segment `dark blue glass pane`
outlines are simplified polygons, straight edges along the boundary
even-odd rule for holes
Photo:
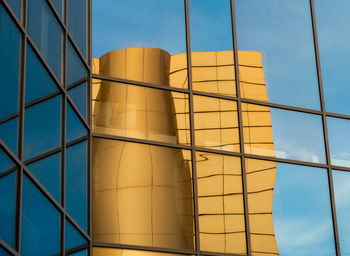
[[[13,247],[15,246],[15,206],[16,184],[16,172],[12,172],[5,176],[0,178],[0,222],[1,226],[0,231],[0,238],[8,244]]]
[[[84,250],[71,254],[68,255],[75,256],[87,256],[87,250]]]
[[[45,0],[28,0],[28,32],[37,47],[47,62],[58,79],[60,80],[61,76],[62,42],[62,29],[53,15],[47,4]]]
[[[5,251],[1,246],[0,248],[0,256],[10,256],[10,254]]]
[[[21,20],[21,14],[22,0],[7,0],[7,2],[11,7],[13,11],[19,20]]]
[[[71,98],[74,102],[75,104],[78,108],[81,114],[86,118],[87,106],[87,89],[86,82],[69,90],[68,93]]]
[[[3,150],[0,149],[0,175],[3,171],[4,172],[14,167],[15,167],[15,165],[6,154]]]
[[[70,42],[68,40],[67,49],[67,79],[66,81],[68,86],[77,81],[87,76],[87,71],[84,65],[79,58],[79,57]]]
[[[22,255],[26,256],[26,255],[30,256],[34,255],[39,256],[55,255],[60,253],[60,214],[56,208],[51,204],[26,176],[23,177],[22,212],[22,237],[21,241],[22,251]]]
[[[68,212],[85,231],[87,228],[87,142],[85,141],[78,144],[68,147],[66,153],[66,208]]]
[[[70,104],[68,102],[67,107],[67,121],[66,126],[67,124],[66,133],[66,142],[68,142],[86,135],[87,134],[87,130],[84,125],[80,120],[76,113],[75,112],[72,108]]]
[[[1,5],[0,6],[0,71],[1,83],[0,106],[0,119],[8,117],[10,115],[18,112],[18,103],[19,81],[19,71],[20,49],[20,40],[21,36],[18,30],[9,17]]]
[[[60,193],[61,181],[60,183],[61,177],[61,156],[60,152],[50,156],[30,164],[28,166],[29,169],[39,181],[52,195],[60,203]]]
[[[85,244],[87,243],[87,240],[78,232],[68,220],[66,220],[65,223],[65,249],[66,251]]]
[[[70,33],[73,37],[76,43],[84,57],[86,58],[87,32],[87,0],[68,0],[68,28]]]
[[[32,106],[25,111],[24,134],[24,159],[27,160],[37,155],[47,152],[60,146],[60,142],[61,110],[61,96],[56,96],[56,97],[38,104]]]
[[[27,45],[26,70],[26,91],[25,95],[26,99],[25,102],[28,103],[32,101],[47,95],[58,90],[54,82],[45,69],[32,49],[29,45]]]
[[[18,118],[14,118],[6,122],[0,124],[0,137],[15,154],[19,153],[18,152],[18,145],[17,141],[18,135]]]
[[[62,0],[51,0],[51,1],[55,7],[56,10],[59,14],[62,19]]]

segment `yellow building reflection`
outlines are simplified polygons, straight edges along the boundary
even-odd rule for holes
[[[191,159],[190,151],[165,147],[107,139],[95,139],[93,143],[93,241],[98,242],[184,249],[195,249]],[[161,49],[151,48],[131,48],[107,53],[99,59],[94,59],[93,72],[105,77],[114,77],[146,83],[147,87],[94,79],[93,84],[93,133],[127,137],[177,144],[190,145],[189,103],[187,94],[160,89],[148,88],[147,83],[168,87],[187,88],[187,73],[186,54],[171,55]],[[196,152],[196,164],[200,243],[200,251],[245,254],[246,248],[242,180],[240,158],[226,155]],[[254,255],[279,255],[274,234],[272,215],[273,190],[276,174],[276,164],[267,167],[256,165],[250,161],[247,165],[249,219],[251,244]],[[236,102],[212,97],[195,95],[193,100],[195,137],[197,146],[213,149],[238,152],[240,148],[238,119]],[[193,90],[231,96],[236,96],[233,51],[199,52],[192,53]],[[270,112],[268,108],[260,109],[243,103],[243,118],[245,153],[256,153],[262,149],[273,157],[274,153]],[[266,102],[267,98],[260,52],[239,52],[242,93]],[[105,255],[96,250],[93,255]]]

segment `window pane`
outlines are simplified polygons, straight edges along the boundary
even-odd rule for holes
[[[84,230],[87,230],[87,188],[87,142],[85,141],[78,144],[68,147],[66,151],[66,207],[67,211]]]
[[[21,20],[21,14],[22,4],[22,0],[7,0],[6,2],[10,5],[13,11],[19,20]]]
[[[21,35],[16,27],[0,4],[0,34],[2,35],[0,38],[0,72],[2,93],[0,95],[0,120],[18,112],[19,74],[20,48],[20,43]]]
[[[282,158],[319,163],[325,163],[325,153],[322,123],[321,116],[299,112],[243,103],[242,106],[243,123],[245,150],[246,153]]]
[[[315,8],[319,48],[321,64],[322,76],[326,110],[329,112],[333,112],[345,114],[350,114],[350,104],[348,100],[350,93],[349,82],[350,84],[349,70],[350,50],[348,46],[350,43],[349,26],[350,18],[348,14],[350,10],[350,2],[345,0],[339,0],[335,2],[322,0],[317,0],[315,3]]]
[[[27,45],[26,68],[26,88],[25,95],[26,99],[25,102],[28,103],[57,91],[57,87],[52,79],[45,69],[32,49],[29,45]]]
[[[252,251],[272,255],[298,256],[305,255],[335,255],[331,208],[327,173],[326,169],[280,163],[250,159],[246,159],[247,187]]]
[[[68,0],[68,28],[70,33],[73,37],[80,51],[86,59],[87,49],[87,0]]]
[[[24,159],[27,160],[33,157],[43,153],[47,152],[56,148],[60,146],[61,129],[61,97],[57,95],[56,97],[30,107],[25,110],[24,133]]]
[[[83,245],[88,243],[86,239],[79,233],[77,229],[75,229],[73,225],[66,219],[65,222],[65,250],[67,251]],[[81,255],[79,254],[70,254],[73,255]]]
[[[197,146],[206,147],[214,149],[240,152],[238,123],[237,110],[237,103],[234,101],[224,100],[215,98],[199,96],[194,95],[194,120],[196,143]]]
[[[350,167],[350,138],[348,134],[350,127],[350,120],[343,119],[330,117],[327,117],[327,124],[329,143],[329,147],[331,158],[331,163],[334,165]]]
[[[15,165],[10,159],[4,151],[0,149],[0,176],[1,174],[1,173],[5,172],[15,167]]]
[[[69,142],[75,139],[77,139],[87,135],[87,130],[86,128],[79,118],[76,113],[71,106],[70,103],[67,103],[67,111],[66,130],[66,142]]]
[[[94,241],[99,242],[148,246],[169,248],[194,249],[194,241],[192,197],[191,152],[186,150],[104,139],[94,139],[93,166],[93,233]]]
[[[56,208],[51,204],[26,176],[23,176],[23,183],[22,206],[22,232],[21,247],[22,255],[26,256],[35,255],[41,256],[50,255],[56,255],[60,253],[60,214]]]
[[[99,69],[92,71],[102,75],[168,86],[181,87],[187,87],[187,73],[185,20],[184,1],[174,0],[150,0],[146,1],[140,0],[117,0],[113,1],[103,0],[93,1],[93,22],[92,26],[93,30],[93,56],[100,58],[96,60],[99,65]]]
[[[206,251],[225,253],[229,253],[246,254],[245,226],[241,170],[241,161],[239,157],[235,157],[201,152],[197,152],[196,157],[198,197],[199,230],[200,236],[200,244],[201,250]]]
[[[189,108],[188,95],[180,93],[131,85],[100,80],[94,80],[93,85],[93,131],[98,133],[153,140],[171,143],[190,144],[189,119]]]
[[[75,106],[76,105],[80,112],[85,118],[86,120],[87,110],[87,86],[86,82],[83,83],[73,88],[68,90],[68,94],[74,102]]]
[[[88,254],[87,250],[84,250],[71,254],[68,255],[75,256],[88,256]]]
[[[2,123],[0,123],[0,137],[15,154],[19,153],[18,152],[18,118],[14,118]]]
[[[62,29],[49,8],[45,0],[28,0],[28,32],[35,44],[46,61],[58,79],[61,80],[61,70],[62,48]]]
[[[315,56],[310,7],[308,0],[283,1],[259,0],[237,0],[235,3],[240,72],[240,78],[242,97],[258,100],[320,110],[318,86]]]
[[[39,181],[52,195],[60,203],[61,183],[61,156],[60,152],[55,154],[50,156],[42,159],[31,164],[27,165],[29,169]]]
[[[190,17],[192,70],[192,84],[194,90],[196,90],[233,96],[236,96],[234,67],[232,34],[231,17],[230,0],[189,0]]]
[[[340,243],[340,250],[342,255],[346,255],[350,254],[350,223],[349,219],[350,211],[350,203],[349,199],[350,193],[350,173],[343,171],[335,171],[334,169],[333,173],[334,195],[335,197],[336,211],[338,227],[338,231]]]
[[[186,256],[183,254],[177,254],[165,253],[149,251],[132,250],[124,249],[114,249],[110,248],[94,247],[93,250],[93,255],[96,256],[107,256],[105,255],[111,256],[126,255],[145,256]]]
[[[87,71],[84,65],[77,54],[69,40],[68,39],[67,48],[67,76],[66,80],[67,86],[69,86],[74,83],[88,76]]]
[[[0,232],[0,238],[8,244],[13,247],[15,247],[15,219],[16,215],[15,211],[16,201],[16,172],[14,171],[9,174],[0,178],[0,221],[1,225]]]
[[[62,0],[51,0],[51,1],[53,4],[56,10],[62,19]]]

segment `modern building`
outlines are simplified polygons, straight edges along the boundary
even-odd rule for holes
[[[0,96],[0,255],[180,256],[185,255],[209,256],[236,255],[272,256],[277,255],[350,255],[350,173],[350,117],[348,68],[350,37],[348,32],[350,4],[345,0],[298,0],[294,1],[254,0],[0,0],[0,72],[2,92]]]

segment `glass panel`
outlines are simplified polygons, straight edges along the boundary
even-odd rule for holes
[[[350,89],[349,85],[350,81],[349,73],[350,69],[348,64],[350,59],[350,51],[348,46],[350,43],[350,38],[348,25],[350,21],[350,18],[348,14],[350,10],[350,2],[345,0],[339,0],[335,3],[331,1],[319,0],[315,2],[315,9],[317,28],[318,40],[321,63],[322,77],[326,111],[346,114],[350,115],[350,104],[348,100],[350,93]]]
[[[88,254],[87,250],[84,250],[71,254],[68,255],[75,256],[88,256]]]
[[[186,150],[104,139],[93,139],[93,154],[93,235],[94,241],[99,242],[136,245],[170,248],[194,249],[194,241],[192,197],[191,152]]]
[[[0,238],[8,244],[13,247],[15,247],[15,219],[16,215],[15,211],[16,205],[16,172],[14,171],[9,174],[0,178],[0,221],[1,225],[0,232]]]
[[[238,123],[237,110],[237,103],[234,101],[224,100],[215,98],[199,96],[194,95],[194,125],[195,129],[196,145],[214,149],[240,152]]]
[[[69,40],[68,39],[67,48],[67,76],[66,80],[67,86],[69,86],[74,83],[80,80],[80,79],[87,78],[88,74],[86,69],[84,65],[77,54]]]
[[[343,119],[330,117],[327,117],[327,124],[329,143],[329,147],[331,158],[331,163],[334,165],[350,167],[350,138],[348,134],[350,127],[350,120]]]
[[[22,0],[7,0],[6,2],[10,5],[13,11],[19,20],[21,20],[21,14],[22,4]]]
[[[75,139],[77,139],[87,135],[87,130],[86,128],[79,118],[76,113],[71,106],[70,103],[67,103],[67,111],[66,130],[66,142],[69,142]]]
[[[241,161],[239,157],[235,157],[223,155],[206,153],[197,151],[196,156],[198,199],[199,229],[200,237],[200,244],[201,250],[206,251],[225,253],[246,254],[245,226],[241,170]]]
[[[93,250],[93,255],[96,256],[125,256],[129,255],[140,256],[186,256],[183,254],[166,253],[147,251],[136,250],[120,249],[104,248],[100,247],[94,247]]]
[[[19,76],[20,47],[21,35],[18,30],[5,11],[0,4],[0,34],[2,35],[0,38],[0,66],[1,88],[2,92],[0,95],[0,120],[18,112]]]
[[[70,222],[66,219],[65,222],[65,251],[70,250],[83,245],[88,243],[87,242],[87,241]],[[73,254],[71,255],[75,255],[77,254]]]
[[[22,206],[22,227],[21,251],[23,256],[30,255],[36,255],[40,256],[51,255],[56,255],[60,253],[60,214],[56,208],[51,204],[26,176],[23,176],[23,183]]]
[[[335,255],[331,208],[327,173],[326,169],[280,163],[250,159],[246,159],[247,186],[248,196],[248,204],[251,238],[251,246],[256,255],[283,255],[287,256],[316,255],[320,256]]]
[[[236,96],[235,81],[235,74],[234,67],[232,34],[230,0],[189,0],[190,19],[192,60],[192,83],[193,89],[206,92],[222,94],[232,96]]]
[[[53,15],[47,4],[45,0],[28,0],[28,32],[30,36],[33,40],[36,46],[58,79],[61,80],[61,71],[62,49],[62,30],[59,24]]]
[[[55,154],[47,157],[33,163],[27,165],[29,169],[39,181],[52,195],[60,203],[61,183],[61,156],[60,152]]]
[[[87,192],[88,188],[87,183],[87,160],[88,162],[87,153],[87,142],[85,141],[78,144],[71,146],[66,149],[66,207],[67,211],[84,230],[87,230],[87,214],[88,210],[87,199]]]
[[[51,0],[51,1],[53,4],[56,10],[62,19],[62,0]]]
[[[27,160],[33,157],[43,153],[47,152],[56,148],[60,146],[61,134],[60,130],[61,126],[61,96],[56,96],[56,97],[30,107],[25,110],[24,133],[24,159]]]
[[[242,106],[243,126],[244,134],[245,152],[249,154],[254,154],[282,158],[319,163],[325,163],[325,151],[321,116],[299,112],[243,103]]]
[[[68,28],[70,33],[73,37],[80,51],[86,59],[87,49],[87,0],[68,0]]]
[[[316,66],[314,45],[309,1],[305,0],[286,1],[280,2],[281,1],[243,0],[235,1],[238,47],[239,52],[240,80],[242,97],[246,98],[320,110],[318,84]]]
[[[74,102],[75,106],[76,105],[80,112],[85,118],[86,120],[87,110],[87,86],[86,82],[83,83],[73,88],[68,90],[68,94]]]
[[[4,172],[5,172],[15,167],[15,165],[10,159],[4,151],[0,149],[0,175]]]
[[[126,79],[168,86],[181,87],[187,87],[186,35],[185,30],[185,20],[184,1],[174,0],[150,0],[146,1],[134,0],[116,0],[112,1],[106,0],[101,0],[97,1],[93,1],[93,22],[92,26],[93,30],[93,56],[99,58],[94,60],[94,73]]]
[[[26,68],[26,85],[25,98],[26,98],[25,102],[28,103],[57,91],[57,87],[52,79],[45,69],[32,49],[29,45],[27,45]]]
[[[18,118],[14,118],[2,123],[0,123],[0,137],[15,154],[19,153],[18,152]]]
[[[5,252],[5,248],[4,250],[0,245],[0,255],[3,256],[11,256],[6,250]]]
[[[349,219],[350,211],[350,203],[349,199],[350,193],[350,173],[342,171],[337,171],[333,170],[333,176],[334,192],[337,218],[339,239],[340,241],[340,250],[342,255],[350,255],[350,223]]]
[[[123,136],[160,141],[190,145],[189,118],[188,106],[189,108],[188,95],[180,93],[137,86],[100,80],[94,80],[93,85],[93,131],[97,133]]]

